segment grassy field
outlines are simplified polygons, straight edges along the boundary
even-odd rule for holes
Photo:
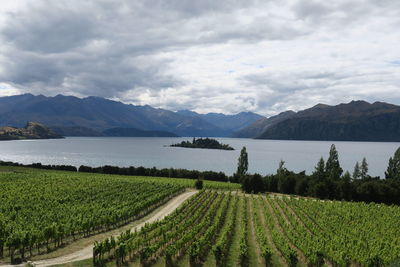
[[[186,189],[194,186],[194,180],[169,178],[123,176],[33,169],[20,167],[0,167],[0,261],[6,262],[49,253],[77,240],[120,227],[144,216]],[[205,181],[205,188],[226,189],[236,189],[239,185],[219,182]]]

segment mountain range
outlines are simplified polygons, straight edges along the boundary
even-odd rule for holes
[[[49,97],[41,95],[24,94],[14,96],[0,97],[0,126],[24,127],[28,121],[35,121],[48,126],[55,132],[64,136],[185,136],[208,137],[232,137],[266,139],[293,140],[390,141],[400,141],[400,106],[381,102],[369,103],[365,101],[357,101],[336,105],[319,104],[311,108],[296,112],[292,111],[286,111],[274,116],[267,118],[251,112],[243,112],[233,115],[227,115],[219,113],[200,114],[189,110],[172,111],[153,107],[147,105],[141,106],[133,105],[98,97],[90,97],[82,98],[60,95]]]
[[[298,112],[288,111],[269,118],[263,118],[235,133],[235,137],[266,139],[291,140],[320,140],[343,141],[400,141],[400,106],[390,104],[382,102],[369,103],[365,101],[352,101],[352,102],[333,106],[322,104]]]
[[[27,121],[35,121],[46,125],[62,135],[69,136],[103,136],[103,131],[113,128],[128,128],[140,131],[158,131],[167,132],[173,135],[206,137],[219,136],[230,136],[235,132],[249,125],[263,117],[257,114],[249,112],[243,112],[235,115],[213,114],[200,114],[188,111],[175,112],[148,106],[137,106],[98,97],[91,97],[81,98],[70,96],[59,95],[52,97],[48,97],[41,95],[24,94],[14,96],[0,97],[0,126],[8,126],[21,127],[25,125]],[[123,134],[127,134],[126,130]]]

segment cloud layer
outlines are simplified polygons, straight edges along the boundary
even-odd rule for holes
[[[321,102],[332,104],[358,99],[373,101],[385,101],[400,104],[400,2],[396,0],[346,0],[330,1],[308,0],[286,1],[271,0],[267,1],[207,0],[202,1],[180,0],[146,0],[126,1],[122,0],[64,1],[36,0],[5,0],[0,9],[0,95],[28,92],[36,94],[56,95],[60,93],[81,96],[96,95],[135,104],[146,104],[174,110],[191,109],[201,112],[215,112],[234,113],[247,110],[261,113],[268,116],[288,109],[299,110]]]

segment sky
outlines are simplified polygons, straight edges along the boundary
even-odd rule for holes
[[[187,0],[70,0],[66,1],[46,0],[1,0],[0,9],[0,96],[28,93],[52,96],[57,94],[72,95],[80,97],[97,96],[139,105],[146,105],[173,110],[190,109],[201,113],[218,112],[230,114],[251,110],[267,117],[286,110],[301,110],[320,103],[335,105],[353,100],[380,101],[400,104],[400,0],[261,0],[203,0],[199,1]]]

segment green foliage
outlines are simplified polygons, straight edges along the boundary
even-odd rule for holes
[[[353,179],[359,179],[361,178],[361,174],[360,167],[358,162],[356,162],[353,173]]]
[[[249,213],[247,207],[248,198],[245,198],[244,201],[241,212],[242,212],[242,220],[241,224],[243,228],[242,234],[239,237],[239,256],[240,266],[248,267],[249,263],[249,250],[247,238],[248,234],[248,221]]]
[[[338,153],[334,144],[332,144],[330,149],[329,156],[329,157],[326,163],[325,170],[327,174],[330,179],[339,179],[341,176],[343,172],[343,170],[340,166]]]
[[[334,266],[346,266],[351,263],[358,266],[387,266],[398,257],[400,237],[397,225],[400,214],[400,207],[394,206],[334,201],[322,201],[300,198],[256,195],[248,196],[202,190],[184,203],[180,208],[160,221],[145,225],[139,232],[121,234],[117,239],[115,247],[106,249],[106,241],[95,245],[95,251],[101,251],[101,255],[96,253],[96,259],[103,259],[104,263],[112,258],[120,263],[141,260],[144,265],[156,262],[163,256],[168,266],[176,266],[185,255],[189,257],[191,266],[203,266],[208,255],[213,252],[216,260],[216,266],[228,266],[226,259],[231,251],[233,235],[239,243],[237,259],[241,266],[249,266],[249,235],[253,235],[267,266],[271,266],[276,249],[286,265],[297,266],[301,256],[297,253],[303,252],[307,266],[324,266],[324,261],[328,260]],[[240,232],[236,232],[235,223],[240,223]]]
[[[214,139],[206,138],[193,138],[192,142],[188,141],[183,141],[180,143],[176,144],[172,144],[171,147],[176,147],[193,148],[212,149],[229,150],[233,150],[235,149],[226,144],[223,144]]]
[[[247,173],[248,169],[248,154],[246,150],[246,147],[243,147],[241,150],[240,155],[238,159],[238,162],[236,174],[238,177],[242,177]]]
[[[400,240],[398,233],[397,221],[400,215],[400,208],[396,206],[389,206],[372,203],[368,204],[337,201],[311,201],[306,199],[282,198],[284,199],[271,201],[275,205],[279,205],[288,218],[290,224],[284,227],[288,237],[310,260],[313,266],[322,266],[322,257],[328,259],[336,266],[347,266],[351,263],[361,266],[387,266],[397,258],[400,248],[397,244]],[[291,215],[293,210],[296,215]]]
[[[201,179],[197,179],[195,183],[195,188],[199,190],[203,189],[204,185],[203,184],[203,180]]]
[[[0,222],[0,251],[6,246],[13,251],[17,251],[23,259],[28,248],[31,252],[33,247],[44,247],[49,251],[61,246],[67,238],[80,238],[101,231],[105,231],[142,216],[185,189],[180,183],[155,182],[151,180],[105,175],[88,174],[84,175],[70,172],[46,171],[24,169],[17,173],[12,172],[6,173],[0,172]]]
[[[322,180],[325,178],[326,178],[325,166],[325,162],[322,156],[315,167],[315,169],[313,173],[313,174],[317,179]]]
[[[118,251],[122,243],[126,249],[124,256],[116,254],[112,256],[119,262],[124,262],[126,259],[126,255],[138,255],[143,265],[151,262],[161,255],[165,255],[167,265],[172,267],[182,251],[186,251],[190,257],[190,262],[192,266],[198,266],[203,263],[206,255],[210,252],[212,244],[221,230],[227,216],[227,214],[232,217],[233,213],[232,198],[231,194],[212,192],[203,190],[186,202],[178,209],[164,219],[144,226],[141,231],[130,234],[123,234],[118,237],[114,251]],[[105,255],[109,255],[112,249],[103,251],[102,255],[96,255],[97,259],[102,259]]]
[[[343,176],[343,181],[350,182],[350,181],[352,177],[349,171],[346,171]]]
[[[282,160],[280,160],[279,165],[277,171],[277,176],[280,177],[284,176],[287,171],[287,170],[284,166],[285,162]]]
[[[15,260],[13,256],[19,255],[23,258],[29,255],[53,250],[73,240],[101,231],[106,231],[126,223],[147,213],[187,187],[194,187],[193,179],[185,179],[149,177],[139,177],[43,170],[18,167],[1,167],[7,171],[0,171],[0,237],[0,259],[5,252]],[[239,188],[239,184],[209,181],[202,181],[203,188],[228,189],[234,190]],[[108,246],[114,247],[116,241],[110,238]]]
[[[390,179],[390,177],[396,177],[397,169],[394,158],[390,159],[388,170],[386,174],[387,179],[379,179],[379,177],[370,177],[368,174],[368,163],[364,157],[361,164],[356,164],[355,171],[352,176],[356,178],[351,180],[351,175],[347,172],[337,180],[338,175],[343,172],[338,161],[338,154],[333,144],[330,151],[330,158],[325,165],[323,157],[319,160],[312,175],[306,175],[305,172],[296,173],[288,170],[284,167],[284,161],[280,161],[279,167],[275,175],[268,175],[263,177],[257,174],[242,176],[240,180],[243,190],[248,193],[267,192],[275,192],[287,194],[292,194],[315,197],[323,199],[331,199],[372,202],[376,202],[390,204],[400,204],[400,179]],[[400,150],[396,154],[400,163]],[[237,175],[233,176],[237,179]]]
[[[385,173],[385,175],[387,179],[391,179],[400,180],[400,146],[396,151],[393,157],[390,158],[387,170]]]
[[[258,174],[253,174],[255,175],[246,175],[242,177],[242,190],[243,190],[247,193],[255,193],[262,192],[263,190],[264,185],[263,178],[262,176]]]
[[[362,161],[361,166],[360,175],[361,179],[367,179],[368,177],[368,164],[365,157],[364,157]]]

